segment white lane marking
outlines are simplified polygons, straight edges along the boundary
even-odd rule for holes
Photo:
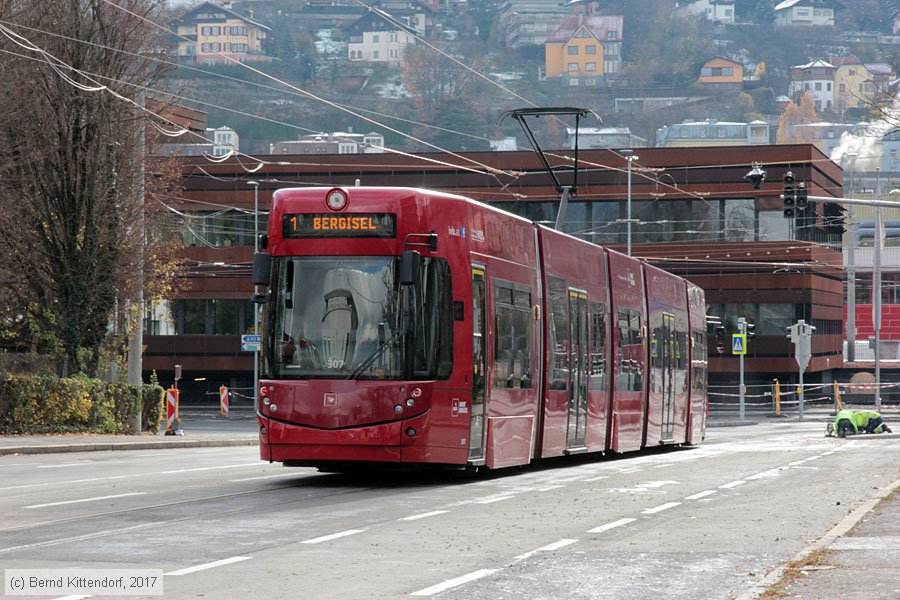
[[[678,484],[678,481],[665,480],[663,481],[653,481],[644,483],[640,483],[637,487],[642,488],[646,488],[650,489],[655,488],[659,488],[666,485]]]
[[[631,518],[623,518],[616,521],[599,526],[588,531],[588,533],[601,533],[627,524],[632,522],[637,519]]]
[[[662,468],[671,466],[671,463],[662,463],[664,464],[659,464],[654,466],[653,468]]]
[[[535,491],[541,492],[545,492],[563,488],[566,486],[560,485],[552,485],[546,487],[538,488],[537,487]]]
[[[828,456],[833,454],[837,451],[835,450],[830,450],[832,451],[828,451],[822,454],[822,456]]]
[[[692,495],[685,498],[687,500],[694,500],[709,496],[718,493],[714,490],[705,490],[707,491],[700,492]]]
[[[540,552],[553,551],[577,542],[577,539],[563,539],[553,543],[536,549],[517,556],[513,558],[513,561],[519,561],[524,560]]]
[[[800,460],[789,463],[789,466],[797,466],[803,464],[807,460],[809,459],[802,459],[804,460]]]
[[[165,471],[158,473],[162,475],[175,474],[194,472],[223,469],[244,467],[251,466],[260,466],[260,462],[258,461],[254,463],[245,463],[233,465],[223,465],[208,467],[186,469]]]
[[[507,495],[503,496],[496,497],[475,501],[476,504],[488,504],[492,503],[507,500],[515,497],[511,495]]]
[[[654,514],[680,505],[682,502],[669,502],[655,507],[646,509],[642,511],[642,514]]]
[[[88,498],[83,499],[55,502],[31,505],[23,507],[26,509],[32,509],[63,505],[89,502],[124,497],[140,495],[145,495],[145,492],[135,492],[131,493],[126,493],[122,494]]]
[[[35,468],[45,469],[56,468],[70,467],[75,466],[83,466],[92,463],[65,463],[67,464],[49,465],[39,465]]]
[[[746,480],[736,480],[719,486],[720,489],[731,489],[746,483]]]
[[[418,596],[430,596],[446,590],[490,575],[498,571],[498,569],[482,569],[441,583],[412,593],[409,595]]]
[[[82,479],[23,485],[2,487],[0,491],[24,489],[52,486],[98,482],[101,481],[110,481],[131,478],[141,478],[150,477],[156,475],[195,472],[219,469],[236,468],[242,468],[252,466],[260,466],[261,464],[258,460],[257,462],[232,465],[224,465],[172,471],[139,473],[133,473],[125,475]]]
[[[436,510],[430,512],[422,513],[406,517],[400,518],[399,521],[412,521],[430,517],[451,512],[447,510]]]
[[[55,600],[83,600],[87,598],[91,598],[93,596],[89,595],[69,595],[71,596],[66,596],[58,598],[52,599]]]
[[[604,476],[600,476],[587,479],[583,480],[586,482],[590,482],[597,481],[610,478],[606,475],[602,475]]]
[[[365,529],[352,529],[319,537],[299,542],[305,544],[316,544],[360,533],[365,531]]]
[[[746,480],[754,480],[773,477],[777,477],[780,475],[781,471],[785,469],[785,467],[779,467],[772,469],[755,474],[747,477]]]
[[[247,478],[233,479],[228,481],[233,482],[242,482],[260,480],[279,478],[288,477],[293,477],[298,475],[298,473],[282,473],[275,475],[270,475]]]
[[[240,556],[230,558],[203,564],[166,573],[163,574],[166,576],[180,576],[196,572],[214,568],[251,559],[253,557],[241,556]]]

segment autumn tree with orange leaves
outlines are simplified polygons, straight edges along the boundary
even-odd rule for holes
[[[777,144],[793,144],[814,143],[816,139],[815,132],[812,128],[803,126],[818,122],[818,116],[816,112],[813,95],[809,92],[805,92],[801,98],[799,106],[792,101],[788,104],[780,120],[776,141]]]

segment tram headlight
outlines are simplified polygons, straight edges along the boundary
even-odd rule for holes
[[[405,403],[407,407],[411,408],[415,405],[415,401],[414,398],[407,398],[405,402]]]
[[[347,204],[347,195],[345,191],[338,188],[336,188],[329,191],[326,196],[326,204],[328,208],[334,211],[343,210]]]
[[[414,428],[410,427],[406,430],[406,434],[410,437],[412,437],[416,435],[416,431]]]
[[[418,398],[422,395],[422,391],[421,388],[416,387],[411,390],[411,396],[414,398]]]
[[[269,410],[274,413],[275,412],[277,412],[277,405],[275,404],[270,404],[269,406]]]
[[[399,405],[395,405],[394,409],[395,413],[399,414],[403,412],[403,410],[404,410],[402,405],[398,404]]]

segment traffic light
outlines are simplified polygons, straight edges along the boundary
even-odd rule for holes
[[[721,354],[725,352],[725,327],[720,325],[715,327],[715,340],[717,352]]]
[[[748,339],[750,339],[754,338],[756,334],[755,331],[755,324],[753,323],[746,323],[745,328],[746,326],[746,334]]]
[[[797,186],[795,194],[796,200],[796,206],[797,210],[806,210],[808,207],[808,191],[805,182],[800,182]]]
[[[824,206],[824,229],[826,233],[840,236],[844,234],[845,228],[845,222],[843,216],[844,210],[839,204],[833,203],[826,203]]]
[[[796,195],[795,180],[792,171],[789,171],[785,173],[783,180],[783,191],[782,198],[785,218],[794,218],[796,215]]]

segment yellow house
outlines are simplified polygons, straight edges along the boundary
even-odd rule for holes
[[[862,108],[873,104],[875,93],[874,76],[867,67],[854,54],[842,57],[829,57],[828,60],[837,67],[834,76],[834,107],[836,112],[840,113],[851,108]]]
[[[743,79],[743,64],[723,57],[715,57],[706,62],[702,67],[698,83],[707,88],[728,90],[729,89],[740,89]]]
[[[595,85],[613,76],[618,75],[621,69],[621,52],[623,16],[608,16],[573,14],[566,18],[563,22],[545,41],[545,74],[547,78],[561,77],[567,85]]]
[[[229,59],[240,61],[268,60],[261,45],[271,29],[252,20],[251,16],[232,10],[230,0],[218,4],[209,0],[191,9],[174,23],[178,44],[177,54],[179,62],[193,64],[211,64],[228,62]]]

